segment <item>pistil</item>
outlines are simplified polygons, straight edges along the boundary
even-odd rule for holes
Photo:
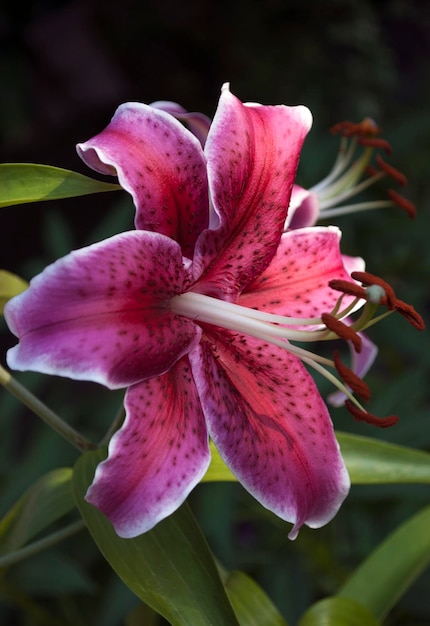
[[[197,323],[205,323],[252,336],[285,347],[285,342],[292,341],[310,342],[338,338],[344,334],[339,335],[334,329],[328,327],[323,320],[324,314],[320,317],[312,318],[295,318],[271,314],[228,302],[202,294],[194,292],[188,292],[174,297],[169,304],[172,311],[193,320]],[[289,328],[296,325],[313,327],[308,330]],[[340,318],[344,316],[343,311],[336,316]]]

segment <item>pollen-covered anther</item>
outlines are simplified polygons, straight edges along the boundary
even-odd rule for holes
[[[357,142],[361,146],[374,148],[379,149],[383,149],[387,154],[391,154],[392,150],[391,146],[388,141],[382,138],[370,137],[358,137]]]
[[[399,419],[396,415],[391,415],[386,417],[380,418],[358,407],[350,400],[345,400],[345,406],[349,412],[353,415],[356,421],[361,421],[366,423],[377,427],[384,428],[390,427],[398,423]]]
[[[413,306],[397,298],[391,286],[381,278],[367,272],[352,272],[351,277],[355,280],[362,282],[362,284],[368,287],[375,285],[381,286],[385,293],[385,297],[381,299],[381,303],[386,305],[389,310],[396,311],[402,315],[409,323],[419,330],[423,330],[425,326],[423,319]]]
[[[371,165],[367,165],[365,169],[365,173],[370,177],[372,177],[378,174],[379,174],[380,171],[378,169]]]
[[[380,302],[387,305],[390,310],[394,310],[396,307],[396,302],[397,298],[393,289],[388,283],[381,278],[368,272],[362,272],[356,271],[351,274],[352,278],[362,283],[365,287],[369,287],[373,285],[378,285],[384,290],[385,294],[385,298]]]
[[[355,123],[348,121],[343,121],[334,125],[330,128],[330,132],[334,134],[340,133],[346,137],[350,137],[354,135],[361,136],[369,136],[371,137],[381,133],[381,128],[370,118],[365,118],[361,123]]]
[[[423,319],[413,306],[399,299],[396,299],[396,304],[395,309],[413,326],[419,330],[425,330],[425,324]]]
[[[348,387],[365,401],[369,401],[371,394],[370,387],[347,366],[342,362],[338,351],[335,351],[333,356],[335,367],[339,375]]]
[[[380,155],[376,155],[376,159],[377,163],[381,169],[389,176],[398,182],[400,185],[405,186],[407,185],[407,179],[405,175],[396,168],[386,162]]]
[[[329,281],[329,287],[333,289],[341,292],[347,295],[351,295],[365,300],[367,299],[366,290],[361,286],[355,283],[345,280],[339,279],[336,279]]]
[[[415,205],[410,201],[403,196],[392,189],[388,189],[387,193],[390,199],[398,206],[405,211],[411,218],[415,218],[417,211]]]
[[[355,350],[358,354],[361,351],[362,343],[361,339],[357,332],[347,325],[330,314],[328,313],[322,313],[321,318],[323,323],[327,328],[329,330],[336,334],[339,338],[344,339],[351,342]]]

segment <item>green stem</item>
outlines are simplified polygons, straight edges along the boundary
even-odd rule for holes
[[[125,409],[122,404],[108,430],[98,445],[98,447],[102,447],[108,444],[115,432],[116,432],[123,422],[126,414]]]
[[[0,557],[0,569],[15,564],[28,558],[58,543],[84,529],[86,524],[81,520],[77,520],[64,528],[26,546],[9,554]]]
[[[12,375],[0,365],[0,384],[16,397],[54,430],[70,443],[83,452],[88,450],[95,449],[95,445],[86,439],[77,431],[66,423],[27,389],[11,376]]]

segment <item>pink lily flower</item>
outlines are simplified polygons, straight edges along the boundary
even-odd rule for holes
[[[134,102],[120,106],[107,129],[77,148],[84,161],[99,172],[116,174],[123,188],[130,192],[136,205],[136,229],[74,252],[54,263],[32,280],[29,289],[6,304],[5,318],[20,342],[8,352],[9,367],[98,382],[111,389],[125,388],[126,421],[110,441],[108,458],[99,465],[86,497],[110,519],[120,537],[134,537],[148,530],[178,508],[205,473],[210,461],[209,436],[239,481],[264,506],[294,525],[288,537],[294,539],[303,523],[317,529],[333,518],[349,490],[349,481],[326,406],[303,362],[320,370],[330,362],[293,343],[334,338],[342,323],[330,315],[339,300],[339,292],[327,285],[330,280],[353,283],[349,271],[363,269],[362,259],[349,259],[347,270],[339,248],[340,231],[333,227],[312,227],[282,233],[302,144],[312,121],[307,108],[242,104],[225,86],[203,151],[200,142],[172,116],[156,108]],[[344,293],[341,301],[348,311],[358,299]]]
[[[406,180],[403,175],[379,157],[379,172],[373,169],[369,170],[370,162],[376,148],[381,148],[390,153],[391,148],[385,140],[374,137],[381,131],[374,122],[368,119],[360,124],[342,123],[333,128],[334,132],[342,132],[339,154],[329,174],[321,181],[307,190],[297,184],[293,185],[288,212],[285,224],[285,230],[298,229],[316,225],[321,220],[359,211],[388,207],[400,206],[413,216],[416,209],[410,202],[393,190],[389,190],[389,199],[354,203],[348,201],[383,178],[390,176],[403,185]],[[196,135],[203,146],[207,138],[211,122],[209,118],[202,113],[188,112],[180,104],[170,101],[156,101],[151,105],[167,112],[183,123]],[[376,359],[379,349],[364,333],[360,333],[362,348],[358,354],[352,344],[348,341],[351,354],[351,368],[358,377],[363,378],[369,371]],[[333,406],[341,406],[348,397],[341,389],[328,396],[327,401]],[[357,149],[362,149],[362,154],[355,159]],[[345,323],[353,323],[347,319]]]

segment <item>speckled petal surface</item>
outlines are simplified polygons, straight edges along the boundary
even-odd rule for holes
[[[238,304],[269,312],[298,318],[317,317],[324,312],[330,313],[339,298],[340,293],[330,288],[327,283],[333,279],[351,280],[349,272],[365,266],[362,258],[346,257],[340,253],[340,230],[335,227],[311,227],[303,229],[289,231],[283,235],[276,254],[268,268],[248,286],[238,299]],[[343,302],[344,307],[353,300],[353,296],[345,296]]]
[[[162,235],[141,231],[132,231],[115,236],[102,242],[74,252],[53,264],[32,280],[29,289],[9,302],[5,310],[5,316],[10,329],[19,339],[19,344],[9,350],[7,360],[11,369],[30,370],[101,383],[111,388],[127,386],[148,377],[162,373],[193,347],[200,337],[200,330],[192,321],[174,316],[168,309],[168,302],[172,296],[182,291],[188,275],[184,268],[179,244]]]
[[[204,147],[211,124],[210,118],[204,114],[199,112],[189,112],[176,102],[168,101],[155,101],[150,104],[150,106],[164,111],[170,114],[180,121],[185,123],[186,127],[198,138],[202,146]]]
[[[206,472],[210,459],[207,431],[188,360],[185,356],[166,374],[138,384],[128,389],[125,400],[126,418],[123,426],[111,440],[108,459],[98,466],[93,484],[87,492],[86,499],[102,511],[111,521],[119,535],[127,538],[134,537],[151,529],[154,525],[177,509]]]
[[[213,205],[220,218],[220,227],[215,231],[205,231],[198,240],[194,271],[197,278],[205,268],[201,289],[208,293],[222,292],[224,297],[230,293],[235,294],[267,267],[277,248],[284,224],[302,144],[311,124],[311,115],[307,107],[265,106],[241,103],[225,86],[208,137],[205,148],[208,164],[208,175]]]
[[[365,333],[361,332],[359,334],[361,341],[361,350],[358,354],[351,342],[347,342],[350,351],[351,361],[350,367],[358,377],[363,379],[373,365],[378,353],[378,347],[369,338]],[[327,402],[331,405],[337,407],[341,406],[347,398],[346,394],[341,391],[337,391],[330,394],[327,398]],[[344,321],[348,324],[348,319]]]
[[[103,131],[91,139],[77,146],[78,153],[85,163],[97,171],[106,174],[117,175],[120,185],[132,195],[136,209],[136,228],[159,232],[173,238],[181,244],[184,255],[191,258],[197,237],[208,224],[208,190],[205,159],[200,143],[197,138],[168,113],[142,103],[125,103],[118,108],[111,122]]]
[[[206,417],[209,433],[225,461],[248,491],[262,504],[282,518],[294,524],[289,538],[295,538],[300,527],[305,523],[312,527],[322,526],[334,516],[349,490],[349,479],[341,457],[328,412],[310,375],[297,359],[282,349],[251,338],[225,333],[221,335],[209,335],[190,356],[193,372]]]

